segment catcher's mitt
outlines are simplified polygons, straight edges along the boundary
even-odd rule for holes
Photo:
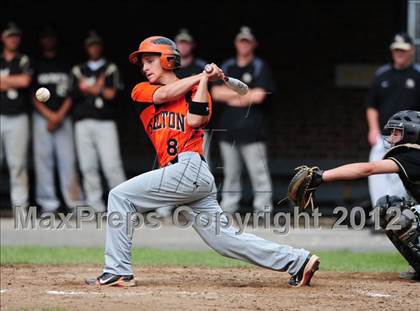
[[[297,173],[295,174],[290,183],[288,189],[288,198],[297,206],[304,209],[308,207],[310,203],[313,210],[314,206],[313,201],[316,188],[322,183],[322,173],[324,172],[317,167],[309,167],[304,165],[296,168]]]

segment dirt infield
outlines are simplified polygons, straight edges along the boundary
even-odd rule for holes
[[[83,278],[96,276],[100,270],[100,266],[90,265],[53,266],[27,265],[7,265],[1,267],[1,310],[56,308],[60,310],[214,310],[222,309],[237,310],[380,310],[419,310],[420,302],[420,283],[399,280],[396,273],[354,273],[318,272],[311,287],[295,289],[287,287],[288,274],[257,268],[217,269],[202,268],[150,267],[136,269],[137,286],[130,288],[102,288],[83,285]]]

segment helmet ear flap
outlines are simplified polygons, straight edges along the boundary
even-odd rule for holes
[[[175,54],[169,55],[165,54],[167,55],[162,54],[160,58],[160,62],[163,69],[169,70],[173,70],[179,68],[181,64],[181,60],[179,55]]]

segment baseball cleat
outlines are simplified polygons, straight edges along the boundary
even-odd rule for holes
[[[103,274],[98,277],[94,279],[86,279],[85,282],[88,285],[111,286],[120,287],[130,287],[135,286],[135,282],[134,277],[133,275],[117,275],[110,273],[104,272]]]
[[[309,254],[303,266],[300,270],[296,275],[292,276],[288,282],[289,285],[293,287],[309,286],[310,284],[311,279],[316,271],[319,269],[320,259],[318,256]]]
[[[411,280],[420,281],[420,274],[415,271],[411,266],[408,270],[400,273],[400,278],[408,280]]]

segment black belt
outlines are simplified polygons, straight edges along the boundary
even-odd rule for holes
[[[178,154],[175,158],[170,161],[171,164],[175,164],[178,163]],[[199,154],[200,157],[202,161],[206,162],[206,161],[203,155]]]

